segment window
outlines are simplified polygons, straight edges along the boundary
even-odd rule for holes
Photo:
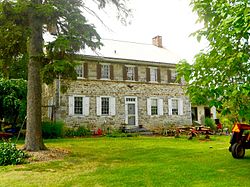
[[[113,80],[114,78],[114,76],[113,65],[107,64],[97,64],[97,79],[109,80]]]
[[[74,114],[83,114],[83,97],[74,97]]]
[[[110,110],[109,105],[109,98],[107,97],[102,97],[101,100],[101,115],[109,115],[109,108]]]
[[[151,115],[158,115],[158,108],[157,99],[151,99]]]
[[[127,97],[126,100],[126,102],[136,102],[136,98]]]
[[[133,67],[126,67],[127,73],[127,80],[135,80],[135,68]]]
[[[171,70],[171,80],[176,81],[177,77],[177,71],[175,70]]]
[[[157,74],[157,69],[153,68],[150,68],[150,81],[155,82],[157,82],[158,79]]]
[[[161,79],[160,70],[160,69],[156,67],[149,67],[151,68],[147,68],[146,71],[146,81],[149,82],[161,82],[160,77]]]
[[[77,74],[77,78],[83,78],[84,77],[84,73],[83,66],[81,63],[79,66],[78,64],[75,68],[75,70]]]
[[[174,69],[170,69],[172,70],[168,70],[168,82],[171,83],[175,83],[177,78],[177,71]]]
[[[99,97],[97,97],[96,100],[96,111],[98,116],[111,116],[115,115],[115,110],[116,106],[115,105],[115,97],[103,96]]]
[[[69,115],[86,116],[90,115],[89,114],[89,97],[81,96],[69,96]]]
[[[163,115],[163,99],[159,98],[151,97],[153,98],[148,98],[147,101],[147,111],[148,115],[152,116],[155,115]]]
[[[178,115],[178,99],[172,99],[172,115]]]
[[[131,65],[124,65],[123,68],[123,80],[136,81],[138,81],[138,67]]]
[[[106,65],[102,65],[101,70],[101,78],[106,79],[110,79],[110,66],[105,64]]]
[[[183,115],[183,100],[180,98],[172,98],[168,100],[168,103],[169,115]]]

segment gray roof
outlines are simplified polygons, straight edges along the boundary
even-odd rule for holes
[[[100,50],[97,50],[93,51],[89,49],[86,49],[80,52],[80,54],[104,58],[120,59],[125,60],[132,60],[149,62],[154,63],[158,63],[177,64],[180,59],[179,57],[167,49],[163,47],[158,47],[152,44],[147,44],[131,42],[115,40],[107,39],[103,39],[100,41],[104,44],[103,45]]]

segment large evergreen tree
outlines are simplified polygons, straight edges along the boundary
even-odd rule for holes
[[[0,48],[0,57],[2,60],[3,67],[8,67],[9,63],[13,62],[17,59],[24,58],[26,53],[29,59],[28,66],[27,121],[25,145],[25,150],[36,151],[46,149],[42,139],[41,122],[41,94],[42,90],[41,71],[43,66],[55,64],[64,64],[72,69],[71,61],[74,53],[87,46],[93,49],[100,47],[100,37],[96,31],[94,25],[88,23],[82,12],[85,2],[84,0],[0,0]],[[126,0],[92,0],[97,4],[100,9],[105,8],[107,4],[113,5],[117,8],[120,18],[127,16],[129,12],[126,8],[125,4]],[[55,40],[45,45],[43,35],[47,30],[55,36]],[[48,51],[44,54],[44,48]]]
[[[222,0],[218,1],[212,0],[191,0],[191,5],[199,17],[198,21],[203,22],[205,27],[192,34],[199,40],[204,37],[209,43],[208,48],[195,56],[195,63],[190,66],[187,62],[183,61],[178,65],[179,74],[185,76],[188,83],[187,91],[190,96],[191,100],[194,104],[208,104],[211,106],[215,106],[222,111],[222,114],[226,114],[235,120],[250,120],[250,71],[250,49],[249,45],[250,39],[250,5],[249,0]]]

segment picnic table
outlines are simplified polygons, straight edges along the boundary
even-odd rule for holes
[[[11,133],[4,132],[0,132],[0,138],[8,139],[9,138],[13,136],[13,134]]]

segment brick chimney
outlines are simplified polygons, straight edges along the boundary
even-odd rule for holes
[[[162,48],[163,47],[162,42],[162,36],[158,36],[160,35],[156,36],[152,39],[152,44],[158,47]]]

